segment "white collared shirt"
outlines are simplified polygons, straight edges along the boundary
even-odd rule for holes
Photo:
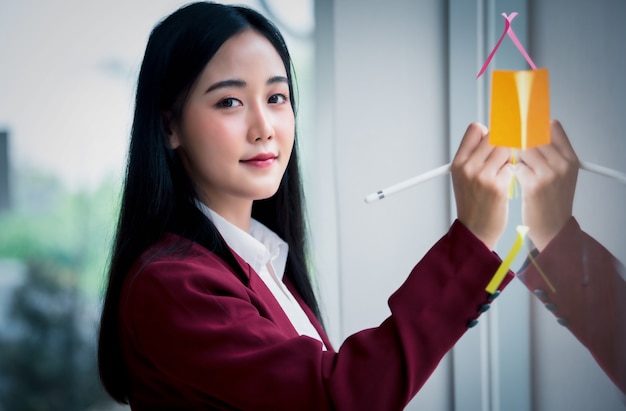
[[[251,219],[249,234],[231,223],[199,201],[197,203],[199,208],[214,224],[230,248],[248,263],[259,276],[271,292],[300,336],[305,335],[323,342],[319,334],[296,299],[282,281],[285,270],[288,252],[288,244],[272,231],[258,221]],[[322,349],[326,350],[324,344]]]

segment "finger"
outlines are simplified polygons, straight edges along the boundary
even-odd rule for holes
[[[481,141],[475,150],[472,154],[470,160],[475,162],[478,165],[482,166],[491,157],[494,150],[498,149],[499,147],[492,146],[489,141],[488,132]]]
[[[498,164],[497,166],[493,166],[489,169],[485,169],[488,160],[493,155],[494,151],[501,150],[501,148],[495,147],[490,144],[487,135],[485,135],[474,150],[467,159],[464,164],[464,169],[472,175],[480,171],[488,173],[491,171],[491,174],[486,175],[494,175],[501,166],[503,164]],[[504,148],[504,152],[506,153],[509,151]],[[493,157],[491,162],[494,162]],[[496,158],[501,156],[496,156]]]
[[[484,168],[488,171],[494,174],[498,173],[506,164],[510,163],[512,153],[510,148],[500,147],[495,147],[491,146],[491,150],[484,163]]]
[[[578,159],[574,150],[561,124],[558,120],[551,120],[551,144],[544,147],[544,148],[551,147],[555,149],[560,155],[569,161],[578,163]]]
[[[527,191],[538,182],[540,176],[544,176],[550,173],[548,162],[541,152],[536,148],[532,148],[520,152],[520,162],[515,167],[514,174],[523,191]]]
[[[550,124],[550,144],[537,147],[537,148],[546,158],[549,162],[556,161],[563,159],[568,162],[578,164],[578,158],[561,124],[558,120],[553,120]]]
[[[479,123],[473,122],[468,127],[462,139],[458,150],[453,161],[455,163],[465,163],[482,141],[487,134],[487,130],[485,126]]]
[[[578,168],[579,162],[577,157],[560,123],[556,120],[551,123],[552,135],[551,144],[540,146],[535,149],[545,157],[545,166],[544,170],[550,169],[562,173],[567,172],[573,168]]]
[[[515,166],[514,175],[522,187],[524,190],[531,182],[536,181],[535,174],[534,170],[524,163],[520,163]]]
[[[544,155],[544,153],[538,149],[538,147],[527,149],[519,152],[519,157],[520,163],[524,165],[530,169],[534,173],[540,172],[546,168],[548,164],[548,161]]]
[[[515,176],[515,167],[511,163],[507,161],[497,172],[496,178],[498,179],[500,189],[504,190],[505,195],[508,197],[508,193],[510,188],[510,184]]]
[[[545,162],[538,172],[543,175],[545,170],[546,171],[550,170],[559,174],[564,174],[573,168],[578,168],[578,163],[572,161],[565,157],[563,153],[557,149],[558,148],[551,144],[542,147],[538,147],[538,152],[542,154],[545,159]]]

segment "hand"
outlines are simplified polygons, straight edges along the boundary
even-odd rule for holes
[[[471,123],[467,129],[452,163],[451,170],[457,209],[458,219],[490,249],[494,249],[506,226],[508,214],[508,193],[513,174],[513,167],[510,163],[510,149],[489,145],[486,126],[476,123]]]
[[[516,176],[522,189],[522,222],[529,227],[529,236],[539,251],[543,250],[545,247],[560,230],[572,215],[573,202],[579,166],[579,161],[559,121],[551,121],[551,144],[537,147],[520,152],[520,163],[516,171]]]

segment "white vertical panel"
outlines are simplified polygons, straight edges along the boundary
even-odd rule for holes
[[[309,148],[315,152],[311,156],[317,164],[306,187],[307,209],[311,231],[311,243],[313,263],[320,293],[320,301],[324,317],[326,330],[333,344],[338,345],[342,340],[340,303],[342,288],[341,278],[339,274],[339,234],[337,218],[337,186],[336,181],[337,159],[335,147],[336,137],[334,133],[335,118],[334,113],[336,105],[335,101],[334,16],[334,2],[330,0],[315,0],[315,85],[312,90],[315,94],[315,137]]]
[[[308,201],[316,247],[317,260],[328,261],[337,258],[338,278],[326,281],[326,286],[339,288],[338,303],[328,314],[341,317],[329,321],[333,329],[338,325],[340,330],[339,342],[355,331],[378,325],[389,313],[387,299],[404,280],[413,266],[448,228],[448,179],[444,177],[370,205],[363,200],[366,194],[448,162],[445,29],[446,25],[445,3],[437,0],[419,1],[337,0],[333,2],[320,0],[317,10],[332,4],[332,70],[326,65],[317,76],[318,121],[329,121],[332,127],[320,123],[320,180],[316,195],[309,195]],[[407,409],[449,410],[450,406],[448,362],[445,360]],[[329,53],[323,42],[318,44],[318,58]],[[333,191],[334,200],[323,197],[328,190]],[[322,211],[314,211],[318,201],[323,202]],[[317,19],[318,31],[326,24]],[[318,40],[328,38],[329,33],[324,33]],[[334,168],[334,172],[326,174],[327,168]]]
[[[344,335],[378,323],[388,315],[387,298],[403,282],[411,268],[447,229],[447,180],[442,178],[369,205],[362,200],[366,194],[446,162],[445,85],[443,34],[443,8],[437,0],[423,1],[397,0],[391,3],[374,0],[342,0],[335,3],[335,106],[334,135],[337,163],[337,191],[341,273],[346,290],[343,294],[342,314],[344,321]]]
[[[484,79],[475,80],[485,53],[483,45],[485,36],[484,7],[483,1],[449,0],[449,14],[448,18],[449,40],[448,50],[449,56],[449,158],[452,160],[467,126],[474,121],[485,123],[485,88]],[[489,314],[482,316],[479,325],[467,332],[453,350],[454,410],[490,411],[489,377],[487,335]],[[453,196],[450,205],[453,218],[456,214]]]
[[[454,349],[454,382],[455,410],[467,409],[489,411],[529,411],[531,406],[530,375],[529,314],[528,291],[515,281],[494,304],[491,310],[482,316],[477,328],[469,331]],[[515,22],[515,30],[522,43],[526,42],[527,1],[517,0],[449,0],[449,43],[450,67],[449,71],[450,93],[450,158],[454,155],[467,125],[474,120],[489,125],[490,71],[497,67],[507,67],[511,69],[526,69],[519,61],[520,57],[515,49],[511,50],[510,40],[506,39],[485,74],[477,80],[477,73],[502,32],[503,26],[500,13],[518,11],[520,15]],[[514,238],[515,226],[521,222],[519,200],[511,200],[509,224],[496,250],[501,255],[505,255]],[[454,204],[452,200],[450,206],[455,216]]]

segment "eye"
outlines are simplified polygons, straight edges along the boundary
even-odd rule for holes
[[[280,94],[275,94],[269,97],[271,98],[268,99],[268,103],[273,104],[283,104],[287,102],[288,100],[287,96],[279,93]]]
[[[240,106],[242,105],[241,101],[235,98],[229,97],[230,98],[225,98],[219,101],[216,105],[219,108],[231,108],[235,107]]]

